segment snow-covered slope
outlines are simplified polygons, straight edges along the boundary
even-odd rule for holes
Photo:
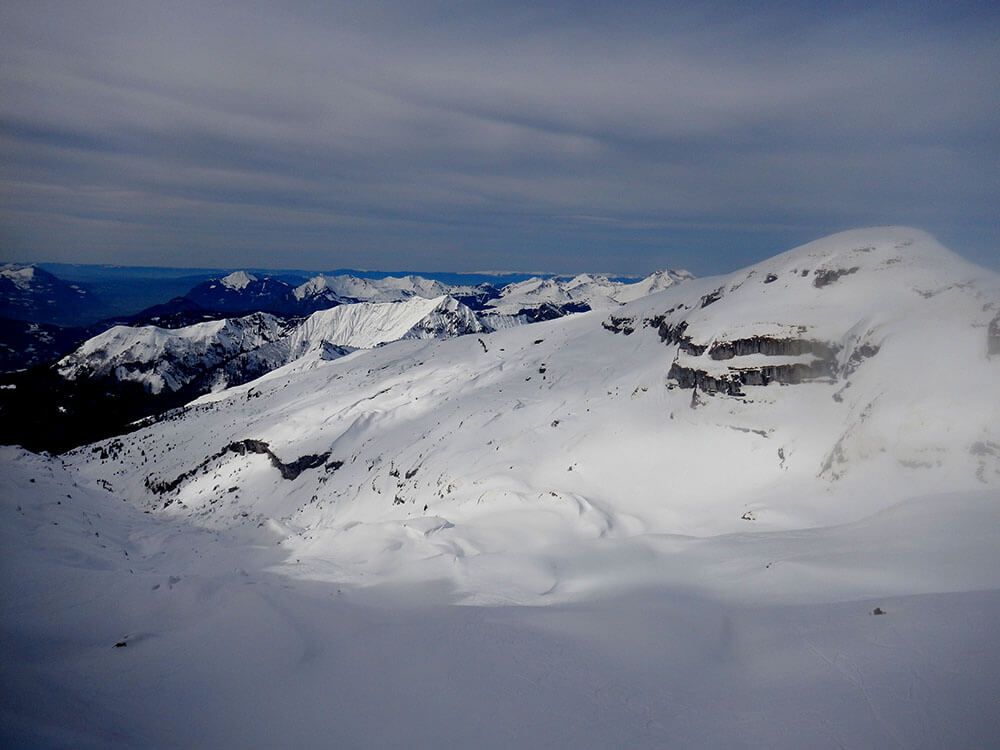
[[[557,517],[584,535],[629,535],[639,530],[699,534],[851,521],[915,492],[975,487],[997,480],[1000,469],[1000,359],[989,356],[989,326],[1000,304],[997,277],[963,262],[924,234],[900,228],[838,234],[728,276],[689,282],[606,313],[590,313],[531,327],[448,341],[407,342],[320,365],[308,356],[234,392],[217,393],[176,420],[130,436],[123,446],[117,487],[155,509],[168,502],[205,524],[243,523],[274,519],[290,529],[291,538],[320,556],[360,533],[353,524],[450,523],[434,536],[480,548],[481,542],[460,541],[485,517],[500,512],[529,519]],[[225,449],[245,439],[264,441],[283,462],[317,454],[345,464],[334,473],[317,469],[294,482],[272,481],[265,461]],[[224,506],[215,505],[212,488],[221,473],[243,489]],[[169,492],[150,490],[207,467],[205,480],[179,480]],[[139,446],[152,458],[142,473],[128,469]],[[82,470],[105,474],[81,453]],[[266,397],[244,404],[249,387]]]
[[[315,313],[304,321],[294,332],[293,339],[310,343],[319,338],[341,345],[356,348],[371,348],[393,341],[418,338],[443,338],[481,332],[483,328],[472,311],[452,298],[442,296],[430,299],[416,297],[407,302],[361,303],[346,305]],[[292,347],[304,353],[310,347],[296,344]]]
[[[470,309],[447,296],[428,300],[417,298],[405,303],[356,303],[318,312],[297,323],[264,313],[191,325],[173,330],[153,326],[115,327],[87,341],[59,362],[59,373],[68,380],[103,378],[142,383],[153,394],[193,387],[203,392],[243,383],[316,350],[327,360],[350,349],[375,347],[388,342],[408,338],[439,338],[483,331],[482,327]]]
[[[397,533],[358,525],[342,539],[354,561],[382,561],[419,545],[433,553],[443,569],[508,592],[514,584],[550,589],[548,607],[447,606],[455,596],[446,584],[393,583],[389,570],[371,578],[366,589],[336,581],[340,568],[320,565],[279,541],[278,526],[260,528],[255,539],[139,511],[120,493],[87,483],[58,460],[0,448],[0,535],[5,573],[0,579],[0,646],[3,656],[0,738],[6,747],[392,747],[576,748],[835,747],[980,748],[996,745],[995,681],[1000,665],[999,497],[989,491],[917,498],[848,526],[699,539],[651,534],[557,544],[531,557],[455,545],[445,522],[396,524]],[[534,524],[509,530],[536,543],[557,527]],[[568,501],[551,498],[534,512],[543,517]],[[503,530],[504,509],[495,509],[492,525]]]
[[[0,615],[4,691],[0,691],[0,738],[7,747],[399,747],[700,747],[836,748],[841,747],[978,748],[996,745],[995,677],[1000,667],[998,554],[999,497],[990,491],[918,498],[848,526],[698,539],[650,534],[558,544],[530,558],[454,545],[446,522],[399,524],[394,538],[362,525],[342,540],[355,560],[383,560],[419,544],[432,550],[444,568],[509,591],[513,583],[550,588],[548,607],[448,606],[454,595],[445,584],[393,584],[387,570],[360,588],[337,581],[338,566],[323,567],[280,542],[278,526],[258,529],[256,539],[140,512],[119,493],[88,484],[60,461],[3,447],[0,451],[0,542],[4,551]],[[532,542],[552,525],[510,528]],[[493,521],[499,532],[506,515],[498,508]]]
[[[300,300],[314,298],[323,294],[329,295],[331,299],[372,302],[390,302],[403,301],[416,297],[432,299],[453,293],[454,289],[440,282],[413,275],[401,277],[387,277],[379,279],[365,279],[350,275],[323,276],[319,274],[295,289],[295,296]]]
[[[14,647],[7,671],[22,694],[41,695],[53,684],[65,692],[54,713],[33,700],[6,699],[9,733],[24,743],[55,731],[96,744],[270,744],[274,737],[293,745],[668,747],[979,747],[996,745],[995,675],[1000,663],[1000,385],[1000,276],[966,263],[919,230],[883,228],[837,234],[728,275],[683,283],[619,307],[477,336],[400,341],[328,361],[313,351],[243,386],[203,396],[183,411],[132,433],[49,460],[7,450],[0,479],[5,495],[4,545],[18,565],[5,580],[4,635]]]
[[[59,361],[59,372],[65,379],[105,378],[142,383],[153,394],[166,390],[177,391],[197,380],[209,380],[216,387],[224,387],[229,383],[244,382],[288,361],[279,351],[246,372],[246,355],[280,341],[289,334],[291,326],[284,320],[265,313],[256,313],[245,317],[200,323],[177,329],[166,329],[153,326],[117,326],[84,342],[79,348]]]
[[[687,281],[695,278],[690,272],[683,270],[672,270],[668,269],[655,272],[637,282],[630,284],[623,284],[614,291],[613,296],[614,300],[620,303],[630,302],[653,293],[665,290],[683,281]]]

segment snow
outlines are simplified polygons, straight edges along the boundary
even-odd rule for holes
[[[58,364],[60,374],[66,378],[115,376],[118,380],[137,382],[144,385],[151,393],[159,393],[166,389],[177,391],[203,373],[209,367],[224,364],[239,355],[261,350],[264,346],[281,341],[286,332],[287,324],[272,315],[257,313],[248,317],[204,322],[177,329],[165,329],[154,326],[116,326],[84,342],[77,350],[63,358]],[[284,357],[274,354],[279,363],[284,361]]]
[[[236,271],[220,279],[220,283],[227,288],[238,291],[244,289],[250,284],[258,280],[257,277],[244,271]]]
[[[298,300],[314,296],[326,291],[337,297],[369,302],[394,302],[403,301],[416,297],[431,299],[450,294],[455,294],[461,287],[451,287],[436,281],[417,276],[387,277],[380,279],[365,279],[349,275],[325,276],[320,275],[312,278],[295,289],[294,293]]]
[[[0,730],[11,745],[640,747],[985,747],[1000,739],[995,703],[1000,648],[1000,357],[988,355],[987,326],[1000,309],[1000,277],[964,263],[923,232],[881,227],[835,235],[723,277],[685,281],[629,303],[531,326],[442,340],[404,328],[420,313],[463,320],[461,307],[446,297],[370,308],[362,321],[354,304],[316,313],[303,341],[336,333],[373,346],[379,328],[403,340],[325,361],[315,349],[251,383],[206,395],[172,418],[55,459],[2,449],[0,541],[7,559],[0,616],[5,655]],[[700,346],[758,337],[818,340],[835,352],[835,373],[822,381],[744,387],[744,397],[694,393],[667,377],[675,361],[708,371],[812,361],[814,355],[748,354],[721,361],[660,340],[661,325],[679,325]],[[319,454],[321,463],[286,480],[267,456],[226,448],[246,439],[265,441],[281,463]],[[630,335],[605,328],[610,316],[634,321]],[[816,271],[856,270],[815,286]]]
[[[473,312],[448,296],[427,300],[420,298],[398,303],[360,303],[319,311],[297,324],[262,312],[243,317],[206,322],[175,329],[164,329],[154,326],[117,326],[84,342],[79,348],[59,361],[59,372],[64,378],[105,377],[141,383],[153,394],[179,390],[194,381],[211,375],[214,368],[224,367],[215,391],[235,382],[246,382],[240,375],[246,370],[258,375],[320,350],[328,360],[331,346],[343,348],[370,348],[403,338],[425,338],[479,332],[484,330]]]
[[[429,299],[418,297],[407,302],[361,303],[340,306],[313,314],[295,332],[296,339],[311,341],[319,337],[334,343],[355,348],[371,348],[404,338],[421,338],[421,322],[427,321],[432,324],[436,313],[443,310],[450,310],[462,316],[467,326],[476,331],[482,330],[472,311],[449,297],[440,296]]]
[[[486,306],[493,314],[511,316],[526,308],[533,308],[543,304],[563,305],[571,302],[588,304],[592,307],[609,307],[665,289],[676,283],[693,278],[689,272],[665,270],[656,272],[642,280],[629,284],[613,281],[604,275],[582,274],[568,279],[558,278],[533,278],[501,287],[499,299],[490,301]],[[445,295],[458,296],[476,294],[476,288],[469,286],[452,286],[414,275],[376,279],[365,279],[349,275],[326,276],[320,275],[308,280],[294,290],[295,297],[300,300],[328,294],[332,299],[377,302],[403,301],[416,297],[431,299]]]
[[[563,305],[573,303],[589,305],[593,309],[610,309],[622,304],[670,287],[677,283],[694,278],[686,271],[660,270],[639,281],[631,284],[613,281],[603,274],[581,274],[569,279],[554,278],[550,279],[534,278],[505,286],[501,291],[501,296],[487,305],[488,309],[503,315],[513,315],[525,308],[536,307],[541,304]]]
[[[11,264],[0,265],[0,277],[7,279],[20,289],[25,290],[30,290],[35,277],[35,266],[23,266]]]
[[[312,579],[287,550],[146,515],[101,489],[71,486],[74,475],[57,461],[5,450],[0,535],[6,553],[0,619],[5,653],[0,731],[7,746],[49,747],[212,746],[547,747],[868,747],[874,743],[917,748],[992,746],[1000,731],[995,709],[995,675],[1000,665],[997,529],[1000,517],[995,491],[916,499],[848,527],[698,539],[651,536],[611,543],[598,540],[552,550],[545,569],[511,555],[480,555],[480,579],[542,587],[555,576],[571,593],[544,607],[448,605],[454,597],[446,584],[410,583],[362,588]]]

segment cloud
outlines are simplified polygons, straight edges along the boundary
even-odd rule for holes
[[[612,12],[602,4],[292,3],[35,2],[5,2],[0,17],[0,252],[23,258],[176,264],[398,268],[555,267],[575,271],[574,263],[635,273],[669,263],[711,273],[851,225],[905,223],[920,225],[976,259],[997,265],[1000,147],[998,14],[987,4],[956,4],[945,13],[896,12],[844,5],[838,11],[739,6],[723,10],[659,4]]]

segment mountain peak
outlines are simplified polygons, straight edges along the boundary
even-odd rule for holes
[[[0,267],[0,276],[9,280],[19,288],[26,288],[34,278],[38,267],[31,265],[6,264]]]
[[[231,273],[219,280],[223,285],[234,290],[241,290],[245,288],[251,283],[259,279],[255,276],[242,270]]]

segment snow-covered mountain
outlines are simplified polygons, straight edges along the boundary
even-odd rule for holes
[[[430,299],[451,294],[459,289],[434,280],[412,275],[401,277],[387,277],[379,279],[367,279],[349,275],[337,275],[331,276],[317,275],[294,290],[295,297],[301,300],[325,297],[340,303],[344,301],[385,302],[394,302],[403,301],[416,297]]]
[[[637,282],[627,283],[611,280],[606,275],[592,274],[581,274],[571,278],[534,278],[505,286],[500,291],[497,298],[486,303],[483,309],[488,313],[516,316],[525,314],[543,307],[560,311],[577,312],[589,309],[603,309],[610,308],[694,278],[688,271],[663,270],[654,273]]]
[[[97,379],[138,382],[153,394],[187,389],[192,395],[246,382],[315,350],[326,360],[359,348],[371,348],[394,340],[420,338],[441,338],[483,331],[473,312],[448,296],[427,300],[419,298],[407,302],[349,304],[318,312],[301,321],[291,321],[264,313],[197,324],[176,329],[165,329],[154,326],[117,326],[89,340],[58,362],[58,372],[66,380]]]
[[[101,379],[141,383],[150,393],[159,394],[165,390],[178,391],[197,383],[201,392],[251,380],[287,362],[287,347],[272,346],[287,337],[292,326],[284,320],[265,313],[255,313],[245,317],[200,323],[177,329],[166,329],[153,326],[116,326],[86,341],[76,350],[59,361],[58,371],[66,380]]]
[[[170,498],[200,523],[231,525],[231,515],[219,516],[205,483],[173,480],[198,467],[228,472],[245,488],[238,497],[242,519],[273,520],[311,537],[322,526],[325,545],[340,534],[341,524],[441,517],[471,522],[494,504],[528,514],[546,496],[579,508],[588,530],[645,528],[692,534],[739,529],[752,516],[761,527],[851,520],[886,506],[911,490],[971,487],[1000,478],[1000,375],[989,331],[1000,310],[997,277],[965,263],[927,236],[913,230],[887,229],[840,234],[727,276],[691,281],[613,310],[474,338],[398,344],[340,361],[320,363],[307,355],[249,385],[206,397],[181,418],[129,437],[120,451],[120,490],[154,510]],[[245,439],[264,441],[283,461],[313,454],[348,463],[331,482],[323,471],[257,495],[255,461],[220,451]],[[879,498],[852,494],[857,485],[883,476],[895,479]],[[150,458],[149,472],[127,470],[140,444]],[[674,499],[663,500],[664,474],[698,478],[672,481]],[[247,403],[247,388],[266,396]]]
[[[345,346],[368,349],[390,342],[404,339],[445,338],[482,332],[483,328],[472,311],[451,297],[442,296],[429,299],[418,297],[405,302],[362,303],[350,304],[315,313],[304,321],[295,331],[293,338],[314,341],[318,338]]]
[[[234,314],[263,311],[264,312],[292,314],[296,312],[294,302],[294,287],[286,282],[267,276],[259,276],[242,271],[236,271],[218,279],[206,281],[196,286],[185,295],[185,299],[206,310]]]
[[[492,330],[552,319],[598,307],[608,307],[660,289],[690,277],[686,272],[660,271],[635,284],[623,284],[598,275],[583,275],[569,279],[534,279],[498,289],[490,284],[452,285],[414,275],[367,280],[350,274],[318,275],[297,286],[277,278],[241,270],[199,283],[185,294],[139,311],[98,320],[99,301],[82,286],[67,283],[36,266],[10,264],[0,267],[0,372],[11,372],[51,362],[87,338],[117,326],[147,326],[175,329],[199,323],[263,312],[283,317],[302,317],[343,304],[402,301],[450,296],[477,313],[482,327]],[[64,331],[54,326],[54,322],[67,327]],[[86,328],[80,327],[81,320],[87,320]]]
[[[580,746],[990,746],[1000,732],[992,706],[1000,645],[994,626],[1000,600],[1000,276],[967,263],[921,231],[881,227],[836,234],[725,276],[687,281],[620,306],[474,336],[406,339],[332,359],[314,348],[251,383],[212,393],[134,432],[51,458],[4,449],[2,543],[14,567],[4,579],[0,623],[14,648],[7,669],[22,684],[58,684],[72,706],[87,698],[86,723],[67,710],[18,704],[19,726],[85,737],[169,738],[187,744],[265,743],[424,746],[456,744]],[[316,329],[359,332],[351,304],[310,317]],[[408,321],[384,318],[380,325],[401,333]],[[456,306],[445,319],[475,321]],[[157,715],[137,710],[157,698]]]
[[[0,266],[0,317],[49,324],[72,324],[77,322],[76,317],[91,303],[91,296],[88,291],[79,285],[67,283],[54,275],[35,265],[5,264]]]
[[[292,291],[304,309],[321,308],[298,324],[264,313],[205,322],[169,329],[147,325],[114,327],[90,339],[59,363],[59,373],[68,380],[101,378],[142,383],[150,392],[177,391],[195,384],[196,391],[216,390],[255,378],[322,345],[365,349],[401,339],[440,338],[503,329],[557,318],[575,312],[619,306],[616,295],[631,299],[651,290],[667,288],[691,277],[673,272],[659,272],[635,284],[619,284],[603,276],[581,275],[568,280],[536,279],[506,286],[499,293],[486,287],[452,287],[417,276],[371,280],[348,276],[316,277]],[[189,299],[201,298],[207,309],[241,308],[255,304],[288,309],[283,283],[236,271],[218,281],[204,282]],[[190,316],[192,312],[175,304],[172,315],[155,310],[154,320]],[[444,293],[450,290],[475,300],[477,311]],[[355,302],[356,298],[382,301]]]
[[[613,299],[620,303],[631,302],[659,291],[663,291],[681,282],[695,278],[690,272],[682,270],[671,270],[667,269],[655,272],[644,278],[634,283],[621,285],[612,295]]]
[[[488,315],[526,316],[523,322],[540,319],[530,315],[543,307],[564,313],[614,306],[669,287],[676,283],[693,278],[687,271],[662,270],[634,283],[614,281],[604,275],[584,274],[569,278],[533,278],[496,288],[488,284],[476,286],[451,285],[414,275],[376,279],[366,279],[350,275],[316,276],[295,289],[295,297],[300,300],[327,300],[330,305],[353,301],[400,301],[420,297],[428,299],[448,295],[458,299],[471,308]]]

